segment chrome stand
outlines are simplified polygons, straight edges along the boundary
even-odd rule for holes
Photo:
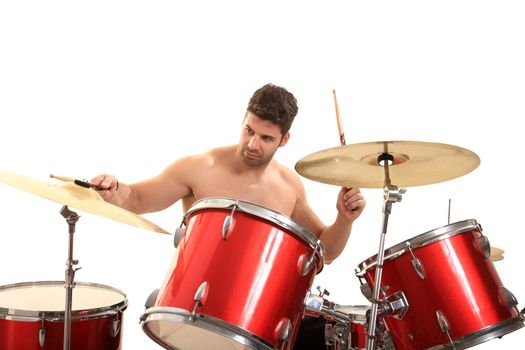
[[[382,212],[383,212],[382,228],[376,264],[376,270],[375,275],[373,295],[371,300],[372,304],[369,322],[370,322],[367,335],[366,350],[375,350],[377,342],[376,335],[376,327],[378,314],[380,286],[384,259],[384,246],[388,223],[389,216],[391,212],[393,203],[401,202],[402,196],[407,190],[403,188],[399,189],[391,184],[389,170],[389,166],[393,165],[393,156],[387,153],[386,146],[385,144],[385,152],[378,157],[378,164],[384,167],[385,173],[385,182],[383,200],[384,200]]]
[[[74,283],[74,276],[78,268],[73,268],[73,266],[78,264],[78,260],[73,260],[73,238],[75,230],[75,226],[80,216],[75,212],[69,210],[67,206],[63,206],[60,213],[66,220],[69,226],[68,258],[66,262],[65,281],[66,295],[65,308],[64,337],[63,350],[70,350],[71,336],[71,326],[72,302]]]

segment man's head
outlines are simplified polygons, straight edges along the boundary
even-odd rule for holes
[[[266,165],[270,162],[278,148],[284,146],[290,137],[289,130],[298,110],[297,101],[294,96],[285,89],[271,84],[267,84],[256,91],[255,92],[249,102],[247,110],[243,123],[243,130],[241,134],[239,154],[243,163],[251,167],[257,167]]]
[[[292,94],[282,87],[271,84],[267,84],[255,91],[248,104],[247,111],[252,113],[261,119],[270,121],[276,125],[279,126],[282,136],[287,134],[298,111],[297,100]]]

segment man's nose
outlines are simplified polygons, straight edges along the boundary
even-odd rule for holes
[[[258,137],[255,135],[251,137],[248,143],[248,147],[251,149],[256,149],[259,143]]]

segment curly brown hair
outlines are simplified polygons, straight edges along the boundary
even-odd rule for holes
[[[280,127],[283,136],[288,132],[291,127],[293,121],[298,112],[297,100],[292,93],[288,92],[285,88],[271,84],[267,84],[255,91],[248,104],[247,110],[263,120],[268,120]]]

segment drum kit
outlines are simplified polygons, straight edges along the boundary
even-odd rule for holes
[[[167,349],[196,350],[200,349],[273,350],[292,350],[302,319],[307,316],[325,319],[326,350],[375,349],[465,349],[521,328],[524,324],[524,311],[519,311],[517,299],[503,284],[492,261],[502,259],[502,251],[491,247],[479,224],[473,219],[452,223],[419,235],[385,249],[385,239],[392,205],[401,201],[407,187],[431,184],[453,179],[469,173],[480,164],[479,156],[466,149],[446,144],[408,141],[387,141],[344,145],[311,154],[297,162],[295,168],[300,175],[318,182],[339,186],[383,189],[382,229],[380,233],[378,253],[361,262],[356,269],[356,276],[370,305],[341,305],[327,299],[324,291],[312,291],[313,278],[324,269],[324,253],[321,241],[290,218],[256,204],[229,198],[206,198],[195,202],[183,216],[180,226],[173,235],[176,249],[172,263],[160,288],[153,291],[147,300],[140,321],[142,329],[154,342]],[[14,284],[0,287],[0,349],[121,349],[122,314],[128,304],[125,293],[108,286],[74,281],[73,234],[78,216],[70,207],[158,233],[169,233],[139,216],[105,202],[85,181],[70,181],[52,184],[9,173],[0,172],[0,182],[63,204],[61,212],[69,225],[69,247],[65,280]]]

